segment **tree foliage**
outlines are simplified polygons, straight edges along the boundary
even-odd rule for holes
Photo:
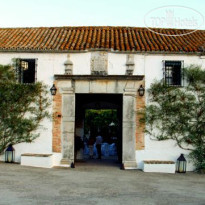
[[[155,81],[148,90],[150,103],[145,110],[145,117],[141,119],[146,121],[146,132],[150,135],[152,139],[161,140],[169,140],[167,139],[175,140],[178,146],[183,149],[190,150],[190,156],[196,166],[197,169],[205,169],[205,70],[201,69],[201,67],[196,65],[191,65],[185,69],[184,75],[186,84],[184,87],[168,86],[160,81]]]
[[[47,90],[45,86],[41,83],[31,84],[22,84],[16,83],[14,69],[9,65],[0,65],[0,153],[2,153],[9,144],[14,145],[23,142],[31,142],[40,135],[35,131],[39,128],[41,122],[45,117],[49,117],[49,113],[45,110],[49,106],[49,102],[47,96]]]
[[[85,133],[88,133],[89,131],[92,133],[90,133],[92,137],[96,137],[99,131],[101,132],[101,135],[105,134],[104,135],[103,137],[105,141],[107,136],[108,139],[110,137],[107,135],[111,134],[116,135],[117,129],[118,123],[119,125],[117,114],[117,110],[86,110],[85,115]],[[115,126],[110,126],[111,123],[114,123]],[[112,133],[109,133],[110,132]]]
[[[86,110],[85,117],[86,121],[86,125],[89,129],[90,126],[99,127],[108,127],[113,121],[116,125],[118,121],[117,118],[117,110],[94,110],[90,109],[92,110]]]

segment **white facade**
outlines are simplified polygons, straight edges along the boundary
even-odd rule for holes
[[[133,53],[135,66],[133,75],[145,75],[145,87],[147,90],[155,79],[163,79],[162,60],[184,60],[184,66],[195,64],[201,65],[204,69],[205,65],[205,58],[196,55],[174,54],[160,54],[142,53],[144,54]],[[49,88],[52,86],[55,74],[64,74],[64,63],[67,58],[67,53],[19,53],[5,52],[0,54],[0,64],[11,64],[13,58],[37,59],[37,81],[43,81]],[[174,141],[165,141],[161,142],[157,141],[152,141],[147,134],[145,137],[145,149],[140,151],[136,150],[136,158],[139,170],[143,168],[143,160],[171,160],[175,161],[179,157],[180,153],[188,154],[188,152],[177,147]],[[19,163],[21,159],[21,154],[27,153],[44,154],[53,154],[54,160],[53,165],[59,165],[61,158],[61,154],[57,153],[52,153],[52,120],[47,119],[42,122],[44,129],[40,130],[40,137],[31,143],[22,143],[14,146],[15,150],[16,160]],[[70,53],[70,59],[73,63],[73,75],[91,75],[91,52],[83,52],[81,53]],[[126,71],[126,65],[127,53],[112,52],[108,52],[108,75],[125,75]],[[188,171],[194,170],[192,164],[188,163]],[[52,101],[52,96],[49,95],[50,100]],[[52,106],[49,108],[52,113]]]

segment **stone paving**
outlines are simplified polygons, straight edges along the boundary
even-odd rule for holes
[[[193,173],[179,174],[169,174],[145,173],[139,170],[120,170],[118,164],[94,160],[92,162],[86,163],[77,163],[75,169],[67,168],[55,168],[49,169],[26,167],[15,164],[10,164],[0,163],[0,205],[14,205],[47,204],[66,204],[70,205],[81,204],[88,204],[93,205],[98,204],[107,205],[112,204],[117,205],[121,204],[130,205],[174,205],[205,205],[205,175]]]

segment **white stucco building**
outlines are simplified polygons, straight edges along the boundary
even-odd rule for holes
[[[205,68],[205,55],[204,51],[205,39],[205,31],[199,31],[186,35],[181,35],[185,30],[169,29],[162,29],[161,33],[170,35],[160,35],[143,28],[117,27],[61,27],[57,28],[22,28],[0,29],[0,64],[11,64],[12,59],[19,59],[28,62],[28,65],[34,70],[28,75],[33,75],[32,81],[41,81],[50,87],[55,84],[57,91],[56,96],[48,96],[52,104],[50,111],[57,119],[54,121],[47,119],[41,122],[45,129],[39,131],[41,136],[31,143],[23,143],[15,145],[16,155],[15,161],[21,162],[21,155],[26,153],[39,154],[51,154],[51,162],[50,166],[69,165],[74,161],[74,142],[76,134],[83,135],[83,118],[78,110],[84,109],[89,107],[96,108],[92,103],[97,101],[102,102],[102,108],[114,108],[118,110],[121,128],[121,146],[122,162],[126,168],[142,169],[143,164],[143,160],[170,160],[175,161],[179,157],[180,153],[188,154],[188,152],[177,147],[174,141],[152,141],[149,136],[143,133],[143,128],[140,126],[137,111],[147,103],[147,95],[145,90],[145,96],[139,96],[137,91],[142,84],[147,89],[154,80],[164,78],[167,83],[174,84],[182,84],[179,75],[183,67],[192,64],[198,64]],[[169,68],[175,73],[171,77],[164,71]],[[188,171],[193,170],[191,163],[188,163]],[[174,33],[179,36],[169,36]],[[64,71],[66,63],[68,70]],[[98,96],[103,94],[103,100]]]

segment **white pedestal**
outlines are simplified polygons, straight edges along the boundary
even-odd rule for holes
[[[52,154],[35,154],[25,153],[27,154],[22,154],[21,157],[21,165],[26,166],[38,167],[47,168],[52,168],[53,166],[53,158]]]
[[[155,161],[157,160],[153,161],[152,160],[150,161],[144,161],[144,165],[143,170],[145,172],[149,172],[166,173],[175,173],[175,162],[171,161]]]

